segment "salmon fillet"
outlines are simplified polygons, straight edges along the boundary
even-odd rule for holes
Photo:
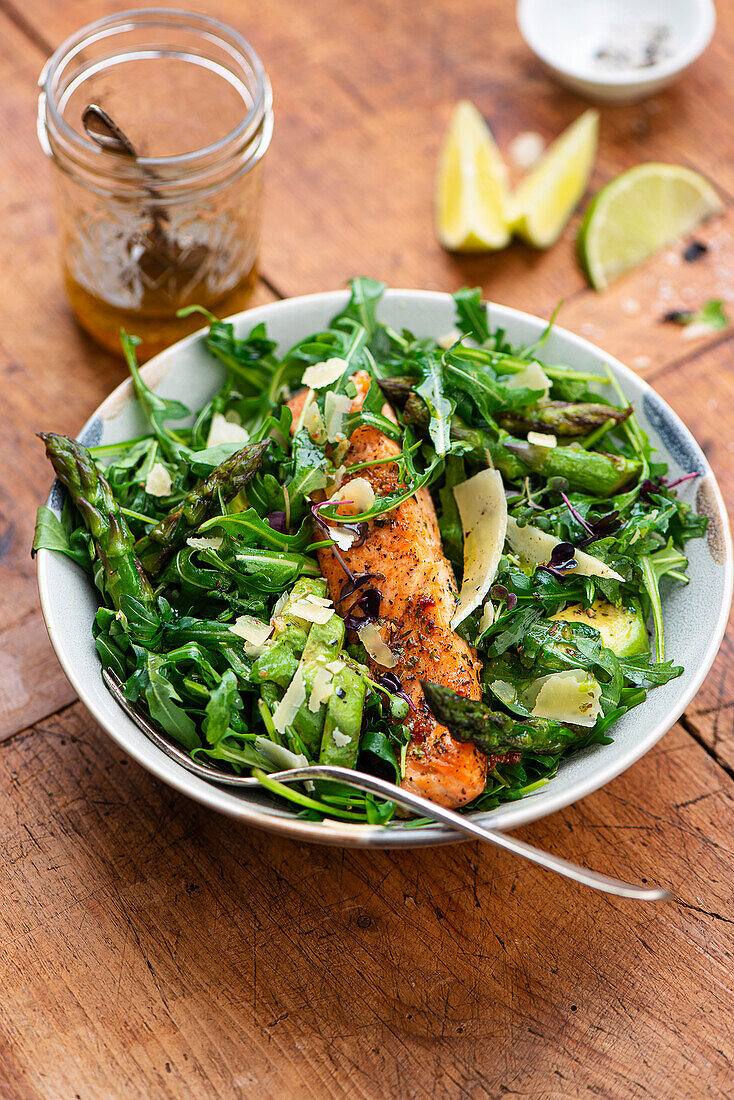
[[[381,594],[379,627],[383,638],[398,660],[391,672],[398,676],[414,707],[406,721],[411,731],[402,786],[446,807],[460,807],[477,797],[486,785],[487,757],[472,744],[454,741],[447,728],[436,721],[426,705],[419,680],[434,681],[472,699],[480,698],[480,663],[474,650],[449,627],[456,603],[456,584],[450,564],[443,553],[437,519],[429,492],[424,488],[393,511],[370,522],[365,543],[340,552],[353,573],[369,572],[382,574],[384,580],[376,582]],[[352,434],[344,464],[371,462],[400,454],[400,445],[372,426],[361,426]],[[389,462],[344,475],[343,485],[356,476],[368,480],[377,496],[401,489],[398,466]],[[337,603],[346,579],[344,572],[329,549],[318,550],[319,563],[336,606],[345,615],[347,608]],[[369,374],[359,371],[354,377],[358,392],[352,404],[352,412],[360,408],[369,386]],[[288,401],[296,424],[303,408],[306,390]],[[370,659],[371,672],[377,677],[387,670]],[[382,412],[394,420],[392,410],[386,405]]]

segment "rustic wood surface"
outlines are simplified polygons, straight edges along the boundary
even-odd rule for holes
[[[648,756],[602,791],[521,833],[532,842],[613,873],[670,883],[678,900],[660,909],[591,895],[495,852],[475,845],[396,853],[310,848],[254,832],[205,811],[152,779],[121,754],[75,700],[44,635],[29,550],[34,510],[50,482],[34,432],[48,427],[74,432],[121,377],[120,364],[93,346],[71,320],[57,271],[50,176],[35,138],[36,80],[45,56],[76,27],[120,6],[113,0],[0,0],[0,372],[4,405],[0,491],[0,872],[0,1094],[3,1098],[246,1097],[731,1097],[734,1048],[732,860],[734,843],[734,650],[728,638],[705,685],[681,721]],[[241,28],[264,57],[274,83],[277,126],[268,166],[267,209],[258,300],[342,286],[353,273],[372,274],[394,285],[447,289],[480,283],[489,298],[545,315],[563,298],[562,324],[595,340],[649,378],[698,435],[729,501],[734,500],[734,340],[730,329],[693,342],[659,320],[666,310],[722,296],[734,317],[734,215],[730,210],[699,233],[712,247],[698,264],[681,264],[679,247],[667,250],[600,297],[587,288],[573,258],[574,222],[554,250],[540,255],[518,244],[498,256],[464,259],[442,253],[431,230],[432,171],[442,130],[457,97],[470,97],[487,116],[502,147],[521,129],[552,137],[582,109],[581,101],[552,85],[520,40],[510,2],[270,0],[266,5],[200,0],[196,6]],[[716,37],[708,51],[677,86],[643,105],[604,110],[594,188],[642,159],[671,160],[704,170],[728,203],[734,194],[734,5],[721,3]]]

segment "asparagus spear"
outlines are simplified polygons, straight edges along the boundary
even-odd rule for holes
[[[568,726],[543,718],[515,718],[504,713],[491,710],[485,703],[460,696],[448,688],[426,681],[421,681],[425,698],[436,719],[448,728],[454,739],[463,742],[472,742],[483,752],[488,755],[512,751],[531,751],[540,755],[555,755],[581,739],[589,732],[586,728]]]
[[[133,596],[148,608],[153,605],[153,591],[134,549],[134,539],[105,479],[99,472],[88,450],[74,440],[55,433],[43,433],[39,435],[45,444],[46,453],[58,476],[70,494],[94,540],[96,550],[103,566],[106,590],[115,608],[120,610],[123,596]]]
[[[172,555],[183,546],[189,536],[207,519],[220,498],[226,503],[237,495],[253,477],[260,465],[263,454],[270,443],[266,441],[247,445],[225,460],[185,497],[183,501],[134,545],[145,571],[154,578],[159,575]]]
[[[489,431],[470,428],[455,414],[451,421],[451,437],[469,443],[475,453],[496,467],[507,481],[519,481],[533,472],[548,477],[564,477],[571,487],[601,496],[612,496],[639,475],[641,467],[638,461],[592,451],[587,451],[580,447],[541,447],[503,433],[496,437]],[[427,432],[430,416],[427,406],[414,392],[407,397],[403,412],[405,422],[415,425],[421,432]]]
[[[549,401],[543,404],[532,405],[519,410],[500,413],[497,419],[501,427],[514,434],[523,433],[529,431],[550,432],[558,436],[584,436],[612,419],[617,424],[623,423],[632,413],[631,407],[620,409],[608,405],[591,403],[576,403],[560,401]]]

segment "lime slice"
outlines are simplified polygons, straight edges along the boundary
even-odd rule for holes
[[[685,167],[654,162],[640,165],[625,172],[609,183],[597,194],[587,210],[577,241],[578,256],[593,287],[598,290],[605,289],[615,277],[638,264],[678,237],[689,233],[704,219],[722,209],[722,203],[714,189],[701,175]]]
[[[510,237],[505,210],[508,192],[507,169],[491,133],[482,116],[470,102],[463,100],[456,105],[439,158],[436,185],[436,231],[442,245],[451,251],[476,252],[501,249],[509,243]]]
[[[557,240],[586,190],[596,154],[599,118],[597,110],[587,110],[557,138],[537,165],[520,183],[511,199],[512,227],[516,233],[537,248],[547,248]]]

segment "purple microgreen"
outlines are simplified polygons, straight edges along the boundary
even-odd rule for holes
[[[384,575],[377,573],[365,572],[359,574],[353,575],[352,579],[348,580],[343,583],[340,595],[336,602],[338,604],[344,601],[348,596],[352,595],[360,589],[374,580],[380,580],[384,579]]]
[[[579,544],[582,548],[597,540],[608,536],[619,529],[621,522],[618,510],[614,510],[593,521],[591,534]]]
[[[400,697],[407,703],[411,710],[416,711],[416,708],[411,699],[405,690],[400,680],[394,673],[386,672],[380,676],[377,681],[378,685],[390,693]]]
[[[667,484],[667,487],[669,490],[681,484],[690,480],[701,476],[699,472],[694,471],[675,480]]]
[[[264,518],[272,529],[280,533],[287,533],[287,529],[286,516],[284,511],[273,511]]]
[[[651,493],[659,493],[665,489],[670,490],[687,481],[701,476],[700,472],[692,472],[668,483],[665,477],[659,476],[651,479],[649,478],[643,481],[640,486],[639,496],[647,503],[652,503],[651,498]]]
[[[549,562],[538,566],[538,569],[549,573],[561,581],[566,581],[565,572],[577,568],[577,563],[575,557],[575,549],[572,544],[563,542],[556,545],[553,550]]]
[[[571,502],[564,492],[560,492],[561,497],[572,515],[588,534],[593,536],[594,532],[593,528],[579,512]]]
[[[327,538],[331,539],[331,527],[321,517],[319,513],[321,508],[331,502],[325,502],[311,504],[310,508],[315,525],[320,532]],[[354,574],[347,564],[338,548],[332,542],[331,551],[332,554],[347,576],[350,580],[354,580]]]
[[[380,612],[381,595],[378,589],[371,587],[366,589],[363,593],[355,602],[344,617],[346,629],[358,631],[369,622],[377,622]],[[355,615],[356,610],[360,611],[362,615]]]
[[[511,592],[502,584],[498,584],[491,587],[490,596],[493,601],[505,601],[508,611],[512,611],[516,606],[518,601],[515,593]]]

